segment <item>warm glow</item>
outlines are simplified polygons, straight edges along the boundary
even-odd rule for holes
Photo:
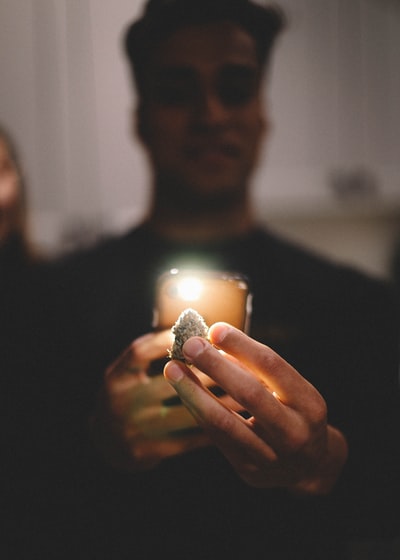
[[[198,300],[203,290],[202,282],[198,279],[193,277],[186,277],[181,280],[177,286],[178,296],[185,301],[194,301]]]
[[[189,307],[195,309],[209,326],[218,321],[223,321],[243,330],[247,330],[247,315],[251,310],[251,300],[245,275],[234,272],[202,269],[196,266],[189,269],[172,268],[158,278],[156,290],[156,298],[154,308],[153,325],[158,329],[171,328],[177,320],[182,311]]]

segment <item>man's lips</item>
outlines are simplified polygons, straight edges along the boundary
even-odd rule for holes
[[[240,149],[236,144],[230,143],[222,143],[208,142],[210,143],[205,143],[188,146],[185,150],[185,154],[191,159],[196,160],[220,161],[237,159],[240,155]]]

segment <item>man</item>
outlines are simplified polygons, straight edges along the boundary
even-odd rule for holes
[[[393,536],[397,527],[393,504],[398,505],[399,430],[398,359],[398,319],[388,287],[357,272],[329,263],[257,227],[252,216],[249,190],[261,143],[268,136],[269,118],[263,95],[271,50],[285,22],[278,8],[265,8],[245,0],[151,0],[141,18],[127,29],[125,44],[139,94],[136,128],[150,162],[153,178],[150,209],[142,224],[124,237],[66,261],[55,274],[62,336],[54,346],[58,379],[65,370],[54,412],[58,417],[56,450],[61,445],[68,490],[79,496],[83,550],[97,558],[155,558],[162,554],[191,559],[256,557],[265,558],[346,558],[346,540],[359,536]],[[159,273],[194,262],[215,269],[240,271],[250,278],[253,297],[250,337],[229,325],[218,323],[210,328],[209,341],[194,336],[183,345],[187,364],[171,360],[162,371],[159,360],[165,359],[172,340],[170,331],[152,332],[154,287]],[[90,436],[95,451],[79,435],[91,405]],[[206,388],[219,385],[224,392],[218,397]],[[244,408],[249,417],[237,413]]]
[[[147,67],[139,70],[141,101],[138,117],[139,134],[149,154],[154,172],[154,195],[145,228],[173,241],[190,240],[196,243],[247,235],[253,228],[248,196],[248,177],[253,169],[262,136],[268,126],[264,112],[260,85],[262,69],[254,40],[246,30],[229,20],[209,21],[203,10],[200,17],[204,22],[186,23],[164,39],[160,51],[152,52],[146,61]],[[323,480],[309,481],[309,459],[304,466],[307,480],[297,480],[299,472],[289,484],[301,488],[302,484],[321,486],[320,492],[327,491],[339,472],[347,453],[344,437],[332,428],[325,434],[325,406],[318,394],[310,394],[310,405],[318,421],[315,437],[323,439],[322,447],[332,445],[332,450],[318,448],[315,453],[319,463],[323,452],[329,455],[326,473],[320,473]],[[141,437],[131,448],[132,457],[127,466],[136,468],[185,451],[187,445],[198,445],[197,439],[190,435],[187,442],[166,446],[165,438],[143,442]],[[134,355],[145,351],[136,343],[128,365],[125,358],[108,374],[111,399],[116,390],[119,408],[121,371],[124,385],[126,368],[140,369],[140,360]],[[266,486],[275,485],[267,474],[264,481],[258,482],[261,473],[250,473],[257,466],[244,452],[246,441],[239,440],[243,457],[239,457],[238,472],[251,484]],[[299,417],[288,437],[302,440],[294,444],[296,454],[305,437],[297,423],[305,421],[305,431],[311,430],[311,422]],[[310,391],[307,382],[293,380],[294,389],[276,386],[278,394],[289,392],[283,399],[291,401],[289,394],[293,389],[303,396]],[[156,334],[151,339],[151,352],[159,351],[159,355],[149,355],[149,359],[163,356],[168,343],[163,332],[161,345]],[[273,471],[277,471],[275,452],[266,445],[262,451],[273,463]],[[135,42],[140,40],[140,28],[131,30],[133,57],[135,57]],[[169,378],[173,378],[182,371],[172,364],[167,370]],[[266,391],[267,400],[273,400],[262,407],[275,409],[276,400]],[[279,21],[276,12],[271,12],[270,18],[277,28]],[[143,383],[136,374],[131,380],[132,386]],[[250,385],[241,398],[258,389]],[[324,434],[319,434],[321,415]],[[279,471],[278,478],[292,475]],[[163,420],[163,425],[168,426],[168,414]],[[286,424],[290,419],[282,418],[279,423]],[[244,424],[237,418],[239,431]],[[269,379],[262,379],[263,383],[271,384]],[[236,11],[234,2],[229,10]],[[224,451],[227,444],[223,441],[221,445]],[[211,429],[218,430],[218,422]],[[189,411],[194,403],[188,402]],[[195,386],[186,390],[195,391]],[[185,5],[183,15],[188,11]]]

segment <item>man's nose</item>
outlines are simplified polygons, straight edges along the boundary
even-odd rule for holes
[[[195,116],[198,121],[209,126],[222,124],[227,120],[228,114],[227,108],[216,91],[212,90],[198,91],[198,101],[197,106],[195,109],[196,113]]]

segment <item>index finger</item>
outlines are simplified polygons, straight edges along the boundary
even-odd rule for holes
[[[302,410],[309,395],[314,397],[318,392],[300,373],[283,358],[269,347],[253,339],[238,329],[225,323],[219,322],[210,327],[208,335],[211,343],[220,349],[236,358],[247,368],[264,381],[268,388],[278,396],[282,403],[290,406],[295,409]]]

